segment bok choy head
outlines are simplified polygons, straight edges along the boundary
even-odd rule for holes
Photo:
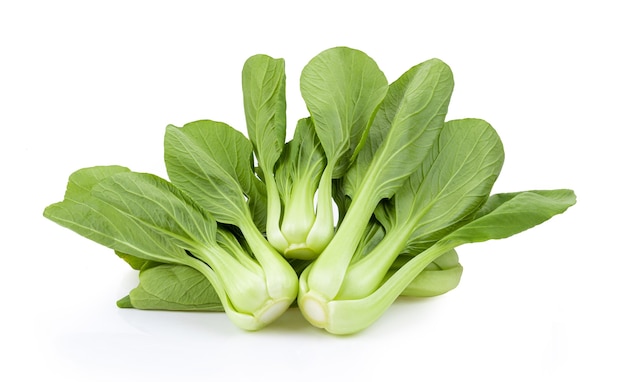
[[[169,182],[154,175],[134,172],[116,166],[112,167],[97,167],[80,170],[72,175],[64,201],[48,206],[44,213],[46,217],[92,240],[121,252],[141,259],[166,264],[184,265],[196,270],[210,282],[229,318],[239,327],[249,330],[257,330],[271,322],[287,309],[296,296],[293,284],[283,283],[281,291],[272,284],[277,280],[288,278],[295,280],[295,274],[288,266],[278,274],[275,268],[265,267],[241,248],[228,251],[217,243],[218,226],[214,218],[204,209]],[[220,235],[232,235],[221,229]]]
[[[243,89],[248,135],[252,142],[267,189],[268,204],[267,225],[267,237],[270,243],[288,258],[315,259],[331,240],[335,231],[335,220],[332,195],[333,180],[342,177],[350,166],[363,143],[374,115],[387,90],[387,79],[372,59],[361,51],[344,47],[338,47],[324,51],[312,59],[303,69],[300,81],[301,92],[311,116],[299,122],[293,140],[285,147],[285,81],[283,61],[263,55],[252,56],[246,63],[243,70]],[[281,156],[284,146],[288,152]]]

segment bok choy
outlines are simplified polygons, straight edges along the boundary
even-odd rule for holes
[[[300,79],[300,88],[308,113],[297,121],[292,138],[287,139],[285,60],[260,54],[249,57],[242,69],[242,87],[247,135],[225,123],[206,119],[165,128],[164,157],[168,179],[118,166],[97,166],[78,170],[70,176],[64,200],[46,207],[43,216],[111,249],[139,273],[139,285],[118,301],[118,307],[160,310],[224,311],[234,324],[246,330],[257,330],[275,321],[287,308],[297,306],[311,324],[334,334],[356,333],[373,324],[400,295],[419,297],[437,296],[458,287],[463,271],[456,248],[465,244],[509,237],[546,221],[577,203],[575,193],[570,189],[542,190],[491,194],[504,162],[504,147],[494,127],[484,120],[473,118],[445,120],[454,85],[452,70],[440,59],[430,59],[412,67],[390,84],[374,60],[363,52],[347,47],[335,47],[322,52],[305,64]]]

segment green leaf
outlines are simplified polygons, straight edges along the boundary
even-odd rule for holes
[[[112,176],[103,180],[93,188],[92,194],[96,197],[129,217],[141,223],[158,234],[170,238],[178,245],[188,250],[198,250],[198,243],[205,245],[216,245],[215,239],[217,227],[215,220],[198,206],[185,194],[167,181],[155,175],[150,174],[129,172]]]
[[[373,116],[386,93],[388,86],[386,78],[373,59],[361,51],[345,47],[335,47],[322,52],[312,59],[304,68],[301,75],[300,85],[302,96],[313,119],[316,131],[328,159],[329,164],[334,170],[333,177],[337,178],[343,175],[353,160],[369,128]]]
[[[471,222],[463,226],[442,239],[445,243],[450,243],[456,246],[467,243],[473,243],[496,239],[506,238],[531,228],[546,221],[552,217],[563,212],[576,203],[576,197],[573,191],[568,189],[560,189],[556,190],[538,190],[498,194],[492,195],[487,202],[476,214]]]
[[[201,206],[209,211],[217,221],[227,224],[240,225],[242,220],[253,218],[247,203],[249,194],[253,192],[254,175],[252,171],[251,162],[252,145],[242,134],[226,124],[210,121],[198,121],[179,128],[171,125],[167,127],[165,138],[165,159],[168,175],[173,184],[188,194]]]
[[[194,269],[183,265],[163,264],[139,272],[139,285],[130,292],[128,296],[118,301],[118,307],[154,310],[199,311],[224,311],[218,295],[213,287],[203,274]]]
[[[215,222],[192,202],[189,198],[166,181],[153,175],[124,172],[104,178],[91,189],[92,197],[81,203],[69,200],[50,206],[46,211],[52,219],[85,236],[123,253],[157,262],[191,266],[203,274],[213,286],[218,294],[230,319],[241,328],[255,330],[268,324],[287,308],[295,296],[296,285],[289,285],[288,296],[282,295],[275,300],[267,294],[271,290],[272,280],[267,281],[253,259],[249,258],[246,265],[240,263],[241,256],[231,256],[216,244],[216,231]],[[285,278],[296,277],[292,270]],[[283,281],[279,273],[277,283]]]
[[[129,168],[115,165],[109,166],[98,166],[80,169],[71,174],[69,178],[65,195],[65,200],[46,210],[45,215],[53,220],[60,219],[64,215],[68,216],[67,211],[75,210],[76,211],[88,211],[94,207],[87,207],[99,204],[91,197],[91,190],[97,183],[106,178],[119,173],[130,172]],[[117,255],[128,263],[134,270],[140,270],[148,261],[144,259],[117,251],[114,251]],[[80,205],[86,203],[85,207]],[[57,211],[56,215],[53,211]],[[108,242],[108,240],[103,241]]]
[[[114,165],[109,166],[98,166],[80,169],[70,175],[67,186],[64,198],[71,201],[80,202],[90,198],[91,194],[91,190],[95,184],[108,177],[118,173],[129,172],[130,170],[125,167]]]
[[[257,222],[257,227],[266,232],[268,239],[275,248],[281,251],[288,245],[279,228],[282,207],[280,198],[274,179],[274,169],[285,144],[286,126],[285,75],[284,60],[275,59],[266,55],[256,55],[249,58],[244,65],[242,72],[242,83],[247,129],[260,169],[260,176],[264,179],[267,191],[266,206],[263,223]],[[255,210],[252,209],[253,214],[256,218]]]
[[[375,177],[375,189],[367,192],[374,199],[389,198],[404,182],[407,177],[417,170],[435,142],[444,123],[454,84],[452,73],[449,67],[440,60],[432,59],[411,68],[389,86],[389,91],[376,115],[364,146],[360,152],[354,165],[347,174],[344,183],[344,192],[353,198],[366,179]]]
[[[115,254],[122,259],[128,264],[130,265],[132,269],[136,270],[140,270],[146,266],[149,266],[150,263],[154,263],[147,260],[132,255],[126,254],[115,250]]]
[[[170,178],[175,185],[193,198],[194,202],[210,212],[218,222],[238,226],[252,250],[264,273],[267,293],[281,308],[270,311],[269,304],[265,312],[261,312],[252,324],[265,324],[276,318],[275,313],[282,313],[282,307],[286,308],[292,301],[297,293],[297,277],[289,265],[264,238],[253,221],[244,190],[241,185],[237,168],[233,161],[239,163],[238,156],[249,158],[251,147],[249,141],[240,139],[243,135],[225,124],[205,121],[180,128],[167,126],[165,141],[165,158],[167,170]],[[223,147],[231,147],[233,152],[228,155],[210,148],[218,143],[203,139],[207,130],[218,129],[206,134],[215,134],[215,139],[224,143]]]
[[[112,207],[91,195],[93,189],[98,183],[115,175],[129,173],[127,169],[116,166],[105,166],[78,170],[70,176],[66,198],[62,201],[48,206],[44,211],[45,217],[91,240],[125,254],[146,260],[161,262],[171,262],[173,258],[180,259],[188,258],[183,249],[178,247],[164,236],[158,234]]]
[[[248,135],[252,144],[261,168],[266,179],[273,175],[274,166],[281,154],[285,142],[286,126],[285,75],[285,65],[283,59],[275,59],[266,55],[259,54],[251,57],[245,62],[242,73],[242,85]]]
[[[119,308],[134,308],[130,299],[130,297],[131,296],[127,295],[117,301],[116,304]]]
[[[235,253],[224,250],[217,242],[217,225],[214,219],[184,193],[165,180],[151,174],[127,173],[114,175],[98,183],[92,191],[93,195],[123,214],[127,218],[137,222],[157,235],[161,235],[185,250],[188,255],[185,259],[173,259],[169,262],[190,266],[201,272],[210,282],[218,294],[227,314],[240,327],[250,330],[255,330],[266,325],[278,317],[294,300],[297,289],[297,279],[295,273],[281,257],[259,252],[256,259],[251,258],[239,247]],[[226,230],[220,230],[222,239],[228,234]]]
[[[408,244],[409,252],[418,253],[429,247],[448,233],[467,222],[472,216],[487,200],[504,162],[504,149],[496,132],[487,122],[477,119],[447,121],[436,143],[422,165],[395,194],[386,213],[377,215],[381,222],[387,222],[386,229],[391,230],[393,226],[402,229],[409,224],[414,228]]]

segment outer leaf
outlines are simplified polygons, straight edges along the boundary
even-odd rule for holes
[[[178,263],[193,267],[205,275],[214,287],[231,319],[240,327],[250,330],[255,330],[266,325],[278,317],[293,301],[297,289],[295,273],[282,258],[271,256],[262,257],[259,251],[258,262],[244,254],[227,252],[217,245],[216,237],[217,231],[215,220],[194,203],[188,196],[166,181],[150,174],[127,173],[115,175],[104,180],[94,187],[92,193],[132,220],[135,220],[157,233],[165,236],[192,254],[187,262]],[[225,235],[227,231],[222,231],[220,235]]]
[[[300,84],[302,95],[314,121],[316,131],[331,166],[335,172],[334,177],[341,177],[354,158],[364,137],[368,130],[375,112],[387,91],[387,80],[374,61],[363,52],[345,47],[338,47],[324,51],[312,59],[303,69]]]
[[[133,220],[128,218],[122,213],[90,195],[98,179],[104,180],[115,174],[127,173],[126,169],[120,168],[98,167],[79,170],[71,175],[66,194],[67,198],[60,202],[48,206],[43,213],[45,217],[91,240],[120,252],[142,259],[159,262],[170,262],[174,259],[182,261],[189,259],[184,250],[174,245],[171,241]]]
[[[201,311],[225,311],[215,290],[205,276],[196,270],[187,266],[170,264],[163,264],[140,271],[139,278],[140,282],[138,286],[130,292],[128,296],[118,302],[118,306],[123,307],[154,310]]]
[[[64,202],[58,203],[45,211],[47,216],[53,219],[59,219],[64,215],[69,216],[68,212],[87,211],[91,210],[94,214],[98,214],[98,211],[93,209],[94,204],[96,206],[100,203],[92,198],[91,191],[94,186],[102,180],[116,174],[130,172],[129,168],[114,165],[110,166],[98,166],[81,169],[71,174],[68,181]],[[117,255],[128,263],[134,269],[139,270],[151,261],[131,255],[117,251],[115,251]],[[107,239],[101,239],[105,242],[111,242]],[[81,229],[86,232],[86,226]],[[57,211],[58,216],[52,212]]]
[[[295,274],[287,263],[263,237],[254,224],[245,196],[236,174],[232,172],[232,159],[212,152],[204,140],[197,139],[196,129],[222,127],[221,132],[224,136],[242,136],[239,132],[222,124],[209,123],[209,126],[197,124],[180,128],[168,126],[165,139],[165,158],[167,170],[172,183],[192,197],[194,201],[207,210],[221,223],[235,225],[241,230],[266,274],[269,294],[274,298],[283,298],[286,293],[295,297],[297,286]]]
[[[152,262],[132,255],[126,254],[115,250],[115,254],[122,259],[128,264],[130,265],[132,269],[136,270],[140,270],[146,266],[148,266],[149,267]]]
[[[472,221],[442,239],[446,243],[459,243],[454,246],[466,243],[473,243],[496,239],[506,238],[533,227],[546,221],[555,215],[562,213],[576,203],[576,197],[573,191],[568,189],[561,189],[557,190],[537,190],[512,193],[496,194],[490,197],[486,204],[479,210]]]
[[[413,224],[413,232],[408,244],[408,252],[419,253],[453,230],[466,222],[487,200],[504,162],[504,149],[496,132],[487,122],[477,119],[464,119],[447,122],[430,154],[424,161],[420,169],[414,173],[393,197],[393,203],[387,205],[394,209],[388,214],[376,215],[382,222],[387,222],[386,227],[389,231],[392,226],[402,229],[408,224]],[[393,221],[383,219],[384,215],[388,219],[391,214]]]
[[[215,220],[194,203],[188,196],[163,179],[151,174],[134,173],[117,174],[102,181],[93,188],[92,194],[125,214],[142,223],[159,234],[170,237],[179,245],[188,250],[194,250],[203,245],[216,245],[215,239],[217,227]]]
[[[244,329],[254,330],[266,325],[288,306],[294,298],[290,295],[281,298],[275,303],[268,299],[266,281],[257,264],[256,273],[248,264],[244,265],[217,246],[215,239],[216,230],[215,221],[205,214],[185,195],[164,180],[150,174],[120,173],[106,178],[95,185],[91,191],[90,203],[62,202],[58,208],[54,205],[45,210],[57,221],[92,239],[121,252],[152,261],[190,266],[201,272],[215,288],[231,320]],[[189,256],[188,251],[194,252],[194,256]]]
[[[91,197],[91,190],[95,184],[108,177],[118,173],[129,172],[129,168],[115,165],[110,166],[98,166],[80,169],[70,175],[67,186],[66,192],[64,198],[70,200],[77,202],[81,202]]]
[[[188,194],[200,205],[208,210],[218,221],[228,224],[238,225],[245,216],[251,217],[246,198],[246,183],[250,183],[251,174],[241,176],[244,171],[244,162],[249,165],[251,146],[242,134],[227,125],[211,121],[199,121],[179,128],[169,125],[166,130],[165,143],[165,159],[168,175],[173,184]]]

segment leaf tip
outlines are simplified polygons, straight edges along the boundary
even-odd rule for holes
[[[116,302],[116,305],[120,308],[134,308],[134,306],[133,306],[129,295],[127,295]]]

